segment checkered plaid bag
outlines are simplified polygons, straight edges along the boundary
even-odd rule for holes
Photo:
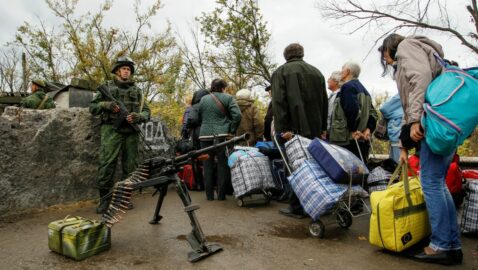
[[[392,175],[391,173],[381,167],[375,167],[370,173],[367,179],[367,184],[368,190],[371,194],[371,192],[385,190]]]
[[[466,190],[466,195],[463,210],[461,222],[461,232],[469,234],[478,234],[478,179],[474,179],[472,180],[468,180],[468,186]]]
[[[313,160],[306,160],[298,170],[297,170],[288,178],[294,191],[305,210],[312,218],[313,220],[317,220],[326,212],[332,208],[337,202],[347,194],[348,185],[338,184],[331,180],[320,166]],[[368,194],[359,186],[353,186],[352,190],[353,194]]]
[[[311,159],[312,157],[307,149],[307,148],[311,142],[311,140],[307,138],[297,135],[296,134],[293,138],[285,143],[286,153],[292,170],[294,171],[298,169],[302,164],[306,160]]]
[[[367,184],[371,184],[373,183],[386,181],[388,184],[389,179],[391,178],[392,174],[381,167],[375,167],[368,176],[367,180]]]
[[[375,191],[381,191],[386,189],[388,185],[388,181],[377,181],[379,182],[375,182],[369,185],[368,186],[368,192],[371,193]]]
[[[275,186],[269,163],[269,158],[265,156],[255,156],[247,155],[238,157],[238,158],[231,170],[231,179],[235,197],[238,198],[247,194],[264,190],[270,188],[275,188]]]

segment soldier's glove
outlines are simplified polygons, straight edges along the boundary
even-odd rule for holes
[[[104,110],[113,111],[116,106],[116,102],[110,101],[103,101],[98,103],[100,108],[102,108]]]
[[[142,115],[138,113],[134,112],[133,112],[131,113],[127,116],[127,119],[130,124],[131,123],[139,123],[144,121],[144,119]]]

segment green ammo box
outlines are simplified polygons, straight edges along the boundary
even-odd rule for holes
[[[77,260],[81,260],[109,249],[111,246],[111,231],[106,225],[98,221],[86,219],[81,217],[66,217],[65,219],[52,222],[48,225],[48,243],[50,250],[74,259]]]

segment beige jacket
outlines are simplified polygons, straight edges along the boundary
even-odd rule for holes
[[[427,88],[431,81],[442,72],[442,67],[437,61],[433,54],[435,51],[443,58],[443,51],[441,45],[425,37],[419,36],[412,36],[406,38],[399,44],[396,55],[397,67],[395,74],[395,78],[397,85],[404,112],[404,122],[408,124],[420,121],[423,111],[424,96]]]
[[[258,108],[254,104],[254,100],[246,98],[237,97],[237,103],[241,111],[242,118],[236,132],[236,135],[239,136],[245,133],[250,133],[250,138],[245,142],[239,144],[243,145],[254,146],[257,141],[261,141],[264,133],[264,125],[262,117],[260,115]]]

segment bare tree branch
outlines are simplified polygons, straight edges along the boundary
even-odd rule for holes
[[[446,8],[446,4],[439,0],[433,1],[429,0],[425,1],[421,1],[397,0],[388,2],[379,6],[374,3],[369,7],[362,6],[357,0],[347,0],[343,1],[331,0],[318,5],[321,10],[322,15],[326,18],[337,20],[343,24],[351,24],[356,25],[351,33],[361,30],[367,25],[376,24],[379,28],[388,25],[389,22],[395,22],[395,24],[388,32],[403,28],[426,29],[433,30],[448,34],[460,40],[462,44],[478,54],[478,48],[476,42],[478,30],[478,16],[476,6],[476,0],[471,0],[472,5],[466,7],[468,11],[472,16],[477,33],[463,33],[451,26],[451,21]],[[430,19],[431,9],[435,8],[441,16],[436,20]],[[412,3],[417,3],[413,13]],[[434,23],[440,20],[441,24]],[[473,40],[469,40],[470,36]]]

